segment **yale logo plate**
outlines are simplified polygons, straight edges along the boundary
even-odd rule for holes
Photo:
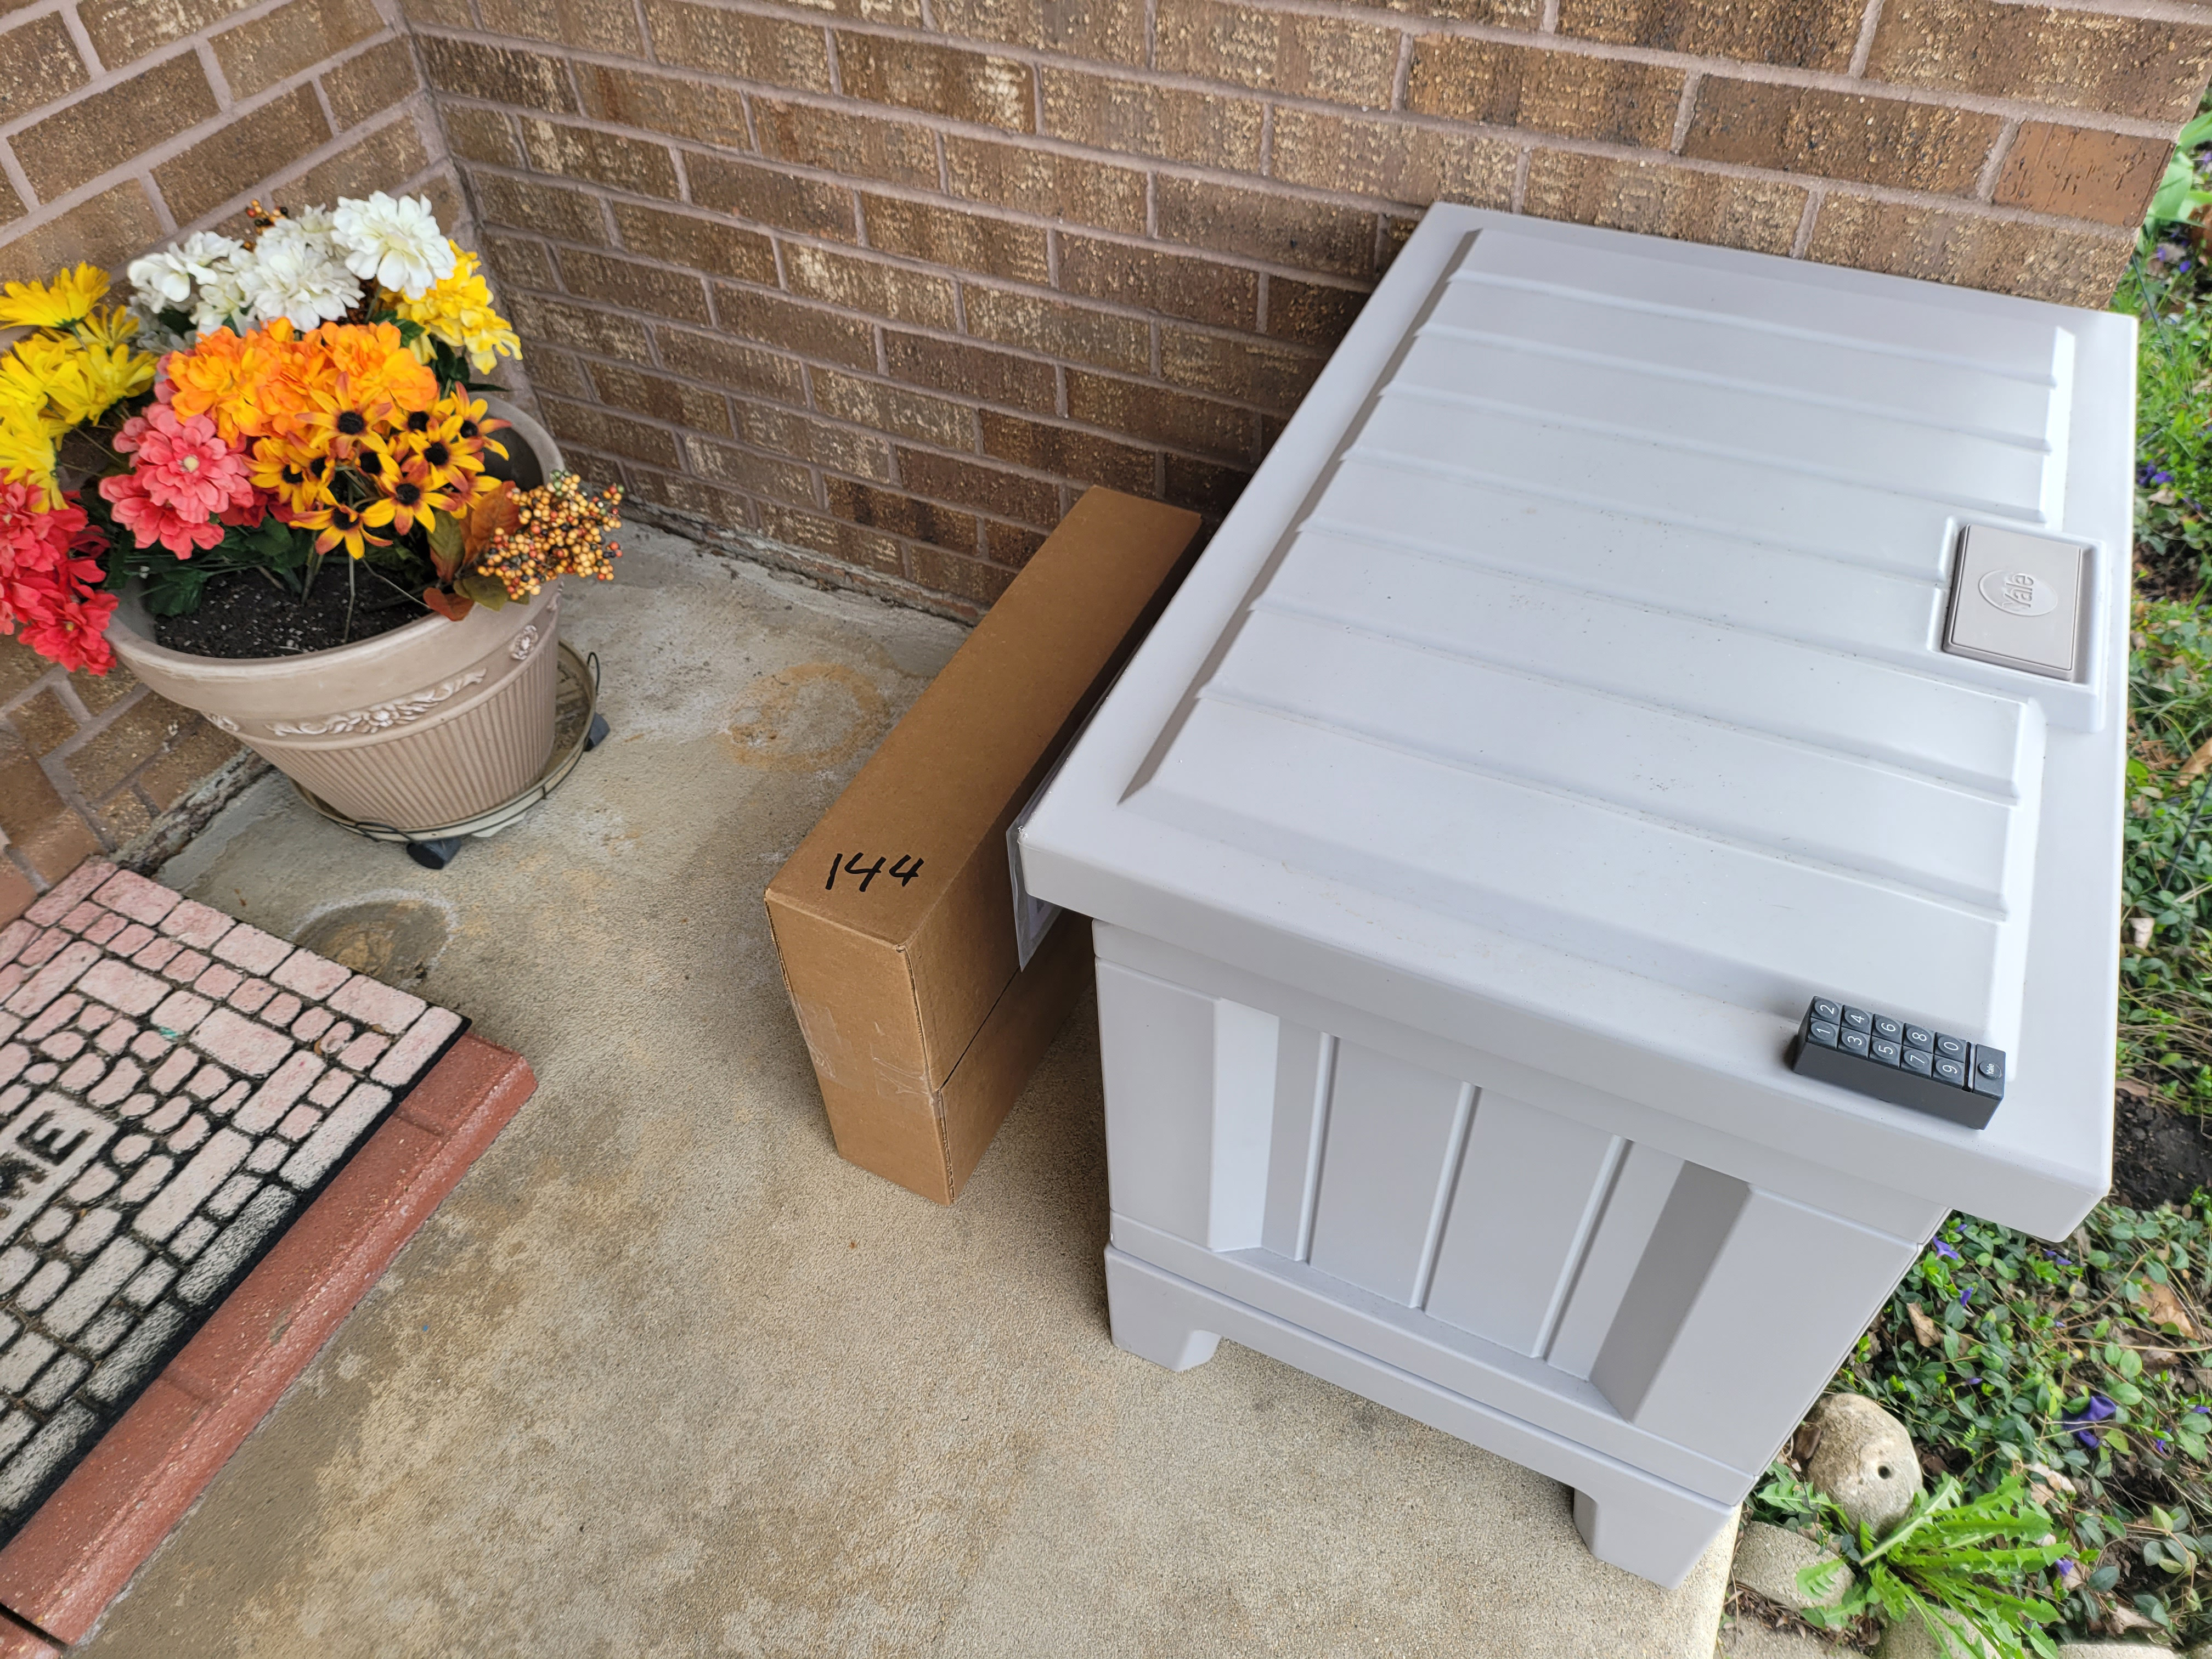
[[[2083,572],[2087,550],[2076,544],[1985,526],[1972,526],[1963,532],[1955,564],[1943,648],[1950,653],[2046,677],[2075,679],[2080,644]]]

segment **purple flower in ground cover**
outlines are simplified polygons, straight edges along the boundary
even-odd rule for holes
[[[1958,1252],[1941,1238],[1933,1241],[1933,1248],[1938,1255],[1946,1260],[1957,1261],[1961,1259]]]

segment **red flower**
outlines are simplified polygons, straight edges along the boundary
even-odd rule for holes
[[[78,556],[101,546],[100,533],[89,526],[84,510],[72,497],[49,509],[41,489],[10,482],[0,484],[0,635],[17,633],[34,650],[70,669],[85,668],[103,675],[113,663],[112,651],[103,635],[118,602],[114,596],[96,592],[103,574],[97,559]]]

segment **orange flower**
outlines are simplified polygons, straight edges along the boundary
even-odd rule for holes
[[[162,366],[173,388],[173,403],[180,419],[204,414],[211,417],[226,444],[239,447],[241,438],[258,437],[302,407],[302,398],[293,372],[296,343],[289,324],[280,320],[241,337],[227,328],[204,334],[191,349],[169,353]]]
[[[455,508],[451,497],[427,489],[410,477],[396,476],[389,481],[387,492],[362,510],[362,522],[376,527],[390,525],[402,536],[419,526],[427,531],[434,526],[439,511],[452,514]]]
[[[384,401],[403,412],[430,409],[439,398],[437,377],[402,343],[398,328],[393,324],[349,325],[331,323],[318,327],[307,339],[326,353],[337,375],[350,384],[362,398]]]

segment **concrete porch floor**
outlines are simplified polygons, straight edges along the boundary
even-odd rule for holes
[[[635,531],[616,584],[568,588],[562,636],[601,656],[612,736],[544,809],[434,873],[321,822],[275,777],[254,787],[161,873],[186,893],[458,1007],[535,1066],[540,1089],[79,1651],[107,1656],[615,1656],[1449,1655],[1502,1659],[1708,1659],[1715,1649],[1728,1539],[1671,1595],[1589,1557],[1557,1485],[1226,1342],[1211,1364],[1175,1376],[1110,1346],[1103,1291],[1106,1189],[1095,1022],[1071,1021],[956,1209],[939,1209],[838,1159],[778,976],[760,892],[783,858],[963,635],[954,625],[701,555],[674,537]]]

